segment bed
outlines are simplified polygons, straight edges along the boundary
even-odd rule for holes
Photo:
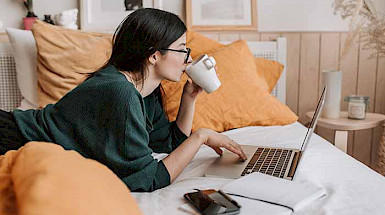
[[[339,150],[329,142],[315,134],[311,140],[302,159],[295,176],[294,181],[313,184],[325,189],[327,196],[312,203],[300,211],[295,211],[296,214],[385,214],[385,200],[383,196],[385,192],[385,178],[348,155]],[[202,146],[198,153],[185,169],[170,186],[150,193],[132,193],[137,201],[141,210],[146,214],[196,214],[196,212],[183,198],[184,193],[191,192],[195,189],[220,189],[233,179],[204,177],[204,172],[208,167],[218,156],[212,149],[206,146]],[[300,148],[305,135],[307,128],[298,122],[283,126],[253,126],[235,129],[223,133],[240,144],[249,145],[296,148]],[[279,38],[275,42],[247,42],[254,56],[278,61],[286,66],[286,38]],[[232,196],[242,205],[241,214],[292,214],[290,209],[258,201]],[[286,70],[284,70],[272,94],[284,104],[286,95]],[[154,154],[153,156],[160,159],[164,158],[166,154]],[[222,43],[227,44],[230,42],[224,41]]]
[[[385,210],[385,200],[383,196],[385,191],[385,181],[383,177],[348,155],[339,150],[318,135],[314,135],[311,139],[297,170],[294,181],[311,183],[325,189],[327,193],[326,198],[318,200],[307,207],[302,211],[298,211],[298,214],[383,214]],[[190,192],[194,189],[219,189],[232,179],[226,179],[203,177],[204,172],[217,157],[211,148],[203,146],[191,162],[177,179],[169,186],[151,193],[133,193],[142,211],[146,214],[186,214],[187,205],[182,196],[185,192]],[[278,147],[299,148],[306,132],[306,128],[298,122],[284,126],[258,127],[247,127],[223,132],[240,144]],[[244,206],[241,210],[241,214],[292,214],[290,209],[261,202],[232,197]],[[162,158],[165,154],[158,154],[154,156]]]
[[[303,214],[385,214],[385,178],[353,158],[339,150],[330,143],[317,135],[314,135],[309,144],[298,168],[294,181],[310,183],[326,189],[327,196],[312,203],[302,210],[294,213]],[[183,194],[196,188],[201,189],[219,189],[232,180],[228,179],[203,177],[204,172],[217,157],[216,152],[203,145],[192,161],[170,186],[150,193],[132,193],[140,208],[144,214],[193,214],[197,213],[183,200]],[[241,144],[278,147],[299,148],[307,129],[301,124],[297,122],[283,126],[251,126],[231,130],[223,133]],[[2,86],[4,90],[1,91],[0,102],[1,108],[9,110],[16,108],[21,99],[16,80],[16,70],[9,46],[3,45],[0,52],[0,66]],[[279,38],[274,42],[249,42],[248,44],[254,56],[275,60],[286,66],[286,38]],[[241,214],[291,214],[292,210],[266,203],[234,197],[242,205]],[[284,70],[272,94],[284,104],[286,95],[286,71]],[[154,154],[154,158],[163,159],[167,154]]]

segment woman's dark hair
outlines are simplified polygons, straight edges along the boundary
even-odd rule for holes
[[[135,74],[135,84],[140,81],[142,85],[147,75],[146,64],[148,57],[158,51],[164,55],[166,51],[162,50],[163,48],[167,48],[184,34],[187,29],[185,25],[177,15],[166,11],[150,8],[143,8],[135,11],[126,17],[120,24],[116,30],[113,37],[113,44],[111,56],[107,63],[102,67],[104,68],[111,65],[122,71],[126,71]]]

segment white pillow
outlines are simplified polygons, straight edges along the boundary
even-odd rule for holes
[[[23,99],[18,109],[26,110],[27,109],[38,109],[37,82],[37,50],[35,40],[31,31],[22,30],[10,28],[6,28],[7,33],[10,41],[14,57],[16,66],[16,73],[18,85]]]

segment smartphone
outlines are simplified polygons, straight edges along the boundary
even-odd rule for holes
[[[234,200],[229,196],[220,190],[216,191],[217,190],[201,190],[194,192],[184,194],[184,198],[196,208],[200,213],[204,215],[225,214],[230,215],[235,214],[239,214],[240,210],[240,205]]]

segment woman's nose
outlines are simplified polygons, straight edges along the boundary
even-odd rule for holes
[[[188,59],[187,64],[188,64],[192,63],[193,59],[192,60],[191,54]]]

